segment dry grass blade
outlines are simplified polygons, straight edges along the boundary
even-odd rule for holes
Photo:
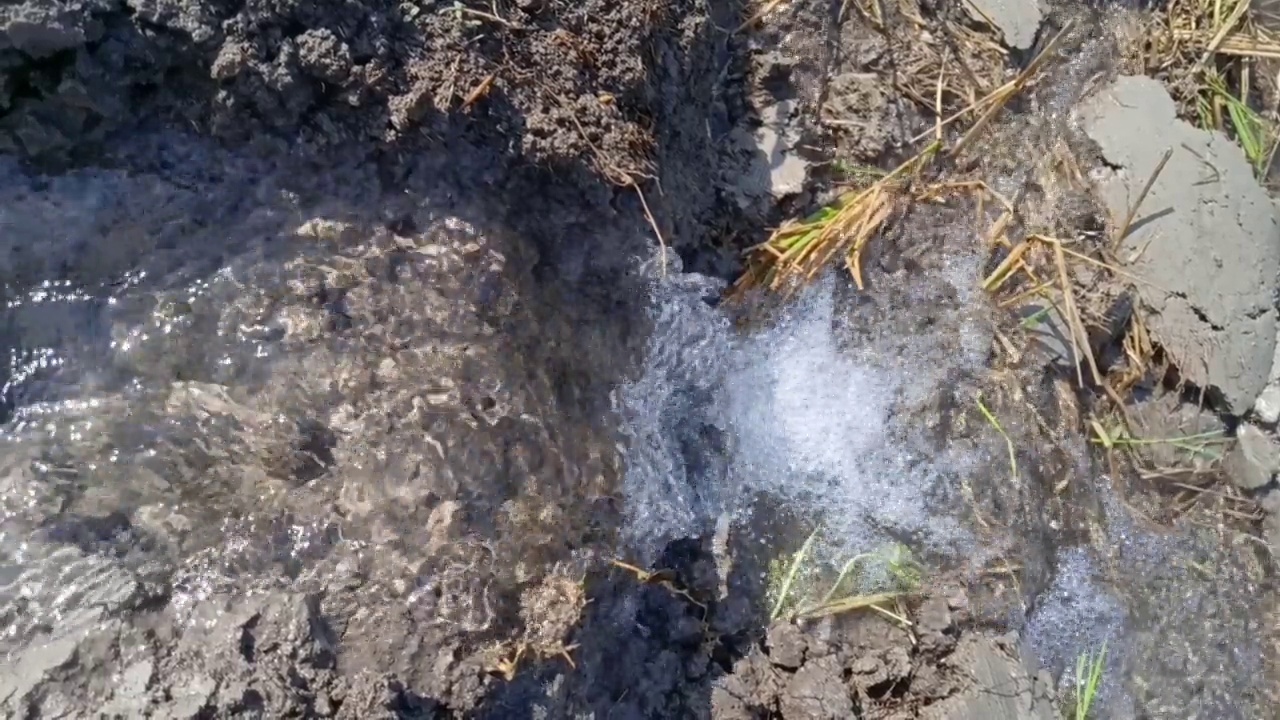
[[[1007,229],[1013,221],[1014,215],[1013,211],[1005,210],[1000,216],[989,232],[987,239],[988,246],[993,246],[999,244],[1007,247],[1009,244],[1006,234]],[[981,212],[981,205],[978,210]]]
[[[1152,373],[1152,364],[1155,358],[1155,348],[1139,312],[1135,312],[1130,315],[1129,325],[1124,337],[1123,348],[1127,362],[1119,369],[1113,372],[1113,386],[1118,392],[1127,393],[1140,382]]]
[[[1089,364],[1094,382],[1099,385],[1104,383],[1096,365],[1090,345],[1088,335],[1075,301],[1061,243],[1054,242],[1055,261],[1065,305],[1065,319],[1070,328],[1077,367],[1079,386],[1084,387],[1083,379],[1079,375],[1079,363],[1082,355]]]
[[[1143,187],[1136,200],[1130,208],[1122,224],[1118,229],[1112,241],[1111,249],[1113,254],[1127,235],[1132,224],[1142,204],[1145,200],[1151,189],[1173,154],[1172,148],[1166,150],[1161,159]]]
[[[1240,57],[1267,59],[1280,59],[1280,40],[1239,34],[1226,38],[1217,48],[1217,54]]]
[[[667,267],[668,259],[666,242],[657,222],[650,209],[644,194],[640,187],[637,183],[632,182],[631,186],[635,190],[641,204],[644,216],[652,229],[659,244],[660,262],[661,277],[665,278],[667,274]]]
[[[1089,346],[1088,337],[1074,300],[1062,245],[1058,239],[1033,234],[1015,248],[1018,265],[1009,261],[1014,258],[1015,252],[1011,252],[1009,257],[981,284],[984,290],[993,293],[998,291],[1015,270],[1019,270],[1030,279],[1033,286],[999,303],[1003,307],[1017,305],[1032,297],[1039,297],[1047,304],[1034,314],[1023,319],[1021,325],[1029,330],[1048,318],[1052,307],[1066,324],[1079,387],[1084,387],[1082,366],[1085,356],[1093,366],[1092,352],[1086,352]],[[1042,281],[1023,259],[1032,241],[1052,248],[1054,278]],[[1055,301],[1049,289],[1056,285],[1063,299],[1061,303]],[[1095,378],[1098,373],[1094,367]]]
[[[808,619],[815,619],[878,606],[891,602],[903,596],[903,593],[890,592],[855,596],[843,598],[826,603],[807,611],[799,616]]]
[[[1205,50],[1198,64],[1202,66],[1207,64],[1219,47],[1245,16],[1252,0],[1237,0],[1229,16],[1220,24]]]
[[[917,172],[937,151],[939,144],[933,143],[924,151],[865,188],[852,190],[843,195],[834,203],[817,211],[801,222],[788,223],[774,232],[770,239],[752,249],[756,266],[738,281],[737,290],[760,284],[771,290],[781,290],[812,280],[836,256],[843,254],[846,265],[859,287],[863,288],[860,259],[864,247],[884,226],[897,202],[904,196],[904,180]]]
[[[1015,96],[1034,78],[1058,49],[1074,23],[1068,22],[1053,37],[1027,67],[1012,80],[994,91],[977,104],[987,108],[977,121],[966,132],[961,139],[948,153],[953,157],[957,157],[1001,110]]]
[[[1000,264],[982,283],[982,287],[985,291],[995,293],[1012,276],[1021,262],[1022,257],[1031,245],[1026,241],[1022,241],[1012,249]]]
[[[797,552],[792,561],[778,591],[776,600],[770,615],[770,621],[775,620],[780,617],[789,597],[793,585],[819,532],[816,528],[808,537]]]

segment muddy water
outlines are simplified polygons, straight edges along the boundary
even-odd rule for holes
[[[580,578],[591,555],[612,545],[618,450],[608,394],[632,362],[626,278],[592,286],[537,282],[538,249],[501,228],[496,210],[460,209],[444,192],[307,209],[269,173],[235,173],[237,159],[212,153],[206,166],[174,174],[82,171],[51,179],[10,170],[5,187],[5,339],[10,360],[4,386],[3,489],[0,493],[0,649],[12,671],[0,679],[0,705],[7,716],[96,717],[95,704],[109,716],[191,717],[205,711],[368,716],[406,700],[385,674],[461,708],[478,704],[485,672],[506,650],[488,647],[519,629],[520,590],[548,576]],[[185,173],[215,177],[193,184]]]
[[[582,609],[567,599],[568,614],[526,603],[523,591],[582,576],[608,556],[657,561],[676,539],[709,538],[727,572],[752,572],[764,590],[770,565],[820,529],[814,563],[834,568],[853,557],[904,544],[923,561],[925,581],[999,560],[1037,567],[1014,611],[999,616],[1001,627],[1020,629],[1031,653],[1067,683],[1078,653],[1109,643],[1105,717],[1260,717],[1260,643],[1255,586],[1220,536],[1151,530],[1129,518],[1097,472],[1076,478],[1099,505],[1090,528],[1064,527],[1032,511],[1056,479],[1025,476],[1014,490],[1002,440],[973,413],[992,338],[992,312],[974,286],[981,262],[970,227],[951,218],[911,230],[873,271],[880,280],[863,296],[835,277],[741,332],[733,310],[717,303],[720,282],[626,254],[614,275],[600,270],[589,242],[557,254],[492,221],[502,210],[449,201],[456,189],[389,200],[371,193],[338,207],[296,197],[268,170],[214,153],[201,163],[177,153],[152,173],[90,171],[43,179],[8,167],[3,201],[6,377],[0,509],[0,648],[13,671],[0,678],[0,707],[14,716],[192,717],[220,713],[374,716],[366,708],[428,714],[434,698],[460,709],[481,705],[493,661],[509,655],[499,642],[532,627],[551,651]],[[1097,60],[1082,52],[1009,137],[1009,147],[1048,147]],[[623,599],[608,609],[655,645],[676,634]],[[1023,159],[991,155],[989,176],[1010,197],[1026,184]],[[970,509],[993,498],[1011,509],[996,532],[984,532]],[[1013,418],[1001,415],[1030,466],[1041,451]],[[574,232],[626,234],[583,221]],[[605,647],[609,661],[642,643]],[[679,668],[651,673],[665,681],[688,676]],[[1082,442],[1068,459],[1089,467]],[[678,656],[661,647],[661,663],[678,666]],[[679,641],[700,643],[697,626]]]
[[[281,646],[303,656],[311,705],[374,692],[377,682],[352,680],[360,667],[402,671],[429,688],[436,648],[511,632],[514,590],[556,573],[574,574],[606,553],[655,562],[675,539],[718,536],[724,572],[745,568],[767,587],[769,566],[818,529],[813,564],[834,569],[850,558],[904,545],[923,561],[925,581],[1044,543],[1049,582],[1023,599],[1026,612],[1003,617],[1037,658],[1068,683],[1078,653],[1108,643],[1107,717],[1254,717],[1263,638],[1250,605],[1255,588],[1215,538],[1153,531],[1135,524],[1096,476],[1101,506],[1093,547],[1044,523],[1010,524],[997,536],[982,533],[970,512],[973,489],[1003,488],[1008,466],[1003,442],[974,419],[969,398],[981,390],[991,338],[991,310],[975,287],[981,259],[959,230],[942,232],[907,272],[886,259],[883,279],[862,295],[834,275],[742,331],[733,324],[741,309],[719,303],[720,282],[651,261],[634,267],[635,286],[616,285],[619,315],[564,314],[565,290],[538,290],[518,242],[492,237],[458,216],[420,208],[395,228],[300,214],[285,205],[215,230],[241,234],[243,248],[217,255],[164,234],[169,217],[133,228],[129,197],[158,193],[166,182],[89,174],[53,184],[27,177],[22,199],[52,221],[40,231],[51,253],[11,267],[4,324],[10,346],[0,546],[3,652],[21,671],[0,685],[6,707],[82,713],[88,698],[109,702],[110,714],[188,716],[203,707],[254,705],[233,678],[259,678],[263,654]],[[315,622],[342,623],[343,640],[305,644],[268,633],[277,606]],[[84,238],[123,237],[109,261],[76,255]],[[292,598],[325,598],[323,614],[297,606]],[[886,579],[872,567],[859,578],[871,590]],[[123,692],[96,685],[107,676],[127,681]],[[626,301],[644,312],[627,321]]]

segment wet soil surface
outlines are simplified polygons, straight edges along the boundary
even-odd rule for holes
[[[929,124],[917,107],[866,77],[896,72],[887,43],[857,16],[803,2],[752,30],[736,3],[519,1],[512,3],[72,1],[0,7],[0,217],[7,367],[0,502],[1,708],[14,717],[598,717],[619,718],[1056,717],[1065,649],[1047,674],[1019,635],[1039,598],[1063,594],[1058,547],[1091,532],[1079,506],[1105,516],[1071,392],[1032,366],[1005,384],[981,374],[995,329],[956,288],[956,269],[976,271],[982,259],[945,249],[957,216],[925,216],[875,250],[884,283],[836,300],[856,309],[837,343],[885,358],[949,357],[927,383],[892,400],[904,473],[933,475],[934,455],[965,459],[917,508],[945,508],[976,531],[970,556],[925,551],[938,579],[904,603],[911,626],[872,612],[770,623],[768,562],[804,539],[792,528],[774,533],[779,511],[751,488],[729,496],[714,489],[741,476],[704,407],[718,382],[697,362],[730,326],[728,314],[707,320],[741,253],[780,212],[812,201],[807,184],[787,191],[804,146],[832,141],[845,161],[882,162]],[[1020,441],[1026,486],[1008,493],[990,480],[1007,472],[1007,445],[965,407],[978,390]],[[634,393],[659,366],[665,418],[650,434],[620,431],[641,422]],[[674,491],[637,496],[630,462],[643,441],[668,478]],[[821,119],[831,94],[874,132],[833,135]],[[1245,620],[1214,639],[1251,658],[1259,628]],[[651,261],[655,226],[674,253],[664,265]],[[746,504],[753,508],[729,532],[716,522]],[[1208,668],[1200,686],[1231,693]]]

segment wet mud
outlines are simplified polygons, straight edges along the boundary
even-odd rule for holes
[[[1135,534],[1099,487],[1075,393],[1034,359],[992,379],[985,371],[995,334],[990,308],[959,290],[985,259],[953,243],[962,213],[922,214],[874,248],[877,279],[866,293],[833,292],[849,319],[829,327],[837,348],[885,371],[944,357],[923,381],[885,395],[889,450],[866,449],[878,466],[928,481],[928,497],[886,494],[904,507],[889,534],[909,544],[934,536],[933,513],[969,530],[959,553],[923,544],[931,581],[903,601],[909,625],[873,612],[773,621],[769,565],[806,539],[779,496],[802,506],[813,498],[763,487],[724,430],[743,415],[720,407],[724,371],[754,377],[717,347],[739,331],[719,295],[765,227],[825,192],[806,180],[830,170],[811,146],[830,143],[844,162],[884,163],[930,124],[917,105],[869,75],[896,76],[892,39],[845,10],[801,2],[758,24],[735,2],[458,3],[73,1],[0,8],[0,262],[6,368],[0,483],[0,713],[16,717],[1057,718],[1069,658],[1052,608],[1071,601],[1062,547]],[[972,410],[979,393],[1018,443],[1016,489],[1003,486],[1010,450]],[[1263,636],[1252,617],[1205,636],[1250,657]],[[1117,611],[1105,604],[1076,625],[1111,635]],[[1147,662],[1175,626],[1116,664]],[[839,117],[863,122],[866,132],[832,132],[832,97]],[[1220,613],[1254,588],[1241,581],[1224,589]],[[1157,703],[1179,668],[1147,681]],[[1236,687],[1203,670],[1216,701]],[[656,472],[637,487],[637,458]],[[665,400],[652,427],[645,400]]]

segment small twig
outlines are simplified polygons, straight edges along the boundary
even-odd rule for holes
[[[1136,215],[1151,189],[1173,154],[1173,149],[1169,148],[1165,152],[1140,193],[1136,201],[1130,208],[1112,243],[1111,250],[1113,254],[1118,250],[1120,244],[1127,234]]]
[[[659,244],[660,256],[660,265],[662,277],[665,278],[667,274],[667,256],[665,240],[654,217],[651,212],[645,197],[638,184],[632,180],[630,184],[636,192],[641,203],[643,212],[654,233]]]
[[[935,95],[935,141],[939,143],[943,142],[942,109],[942,105],[944,82],[947,60],[949,56],[949,48],[947,52],[945,50],[941,60]]]
[[[762,19],[780,5],[785,0],[769,0],[764,7],[752,15],[734,30],[734,34],[741,32]]]
[[[493,84],[497,76],[497,73],[490,73],[472,90],[464,100],[460,108],[465,110],[485,96]]]
[[[636,566],[617,559],[610,558],[608,562],[614,566],[632,573],[642,585],[656,585],[663,588],[674,595],[681,597],[706,612],[707,608],[705,604],[695,599],[689,591],[676,585],[674,581],[676,577],[674,571],[666,569],[650,572]]]

